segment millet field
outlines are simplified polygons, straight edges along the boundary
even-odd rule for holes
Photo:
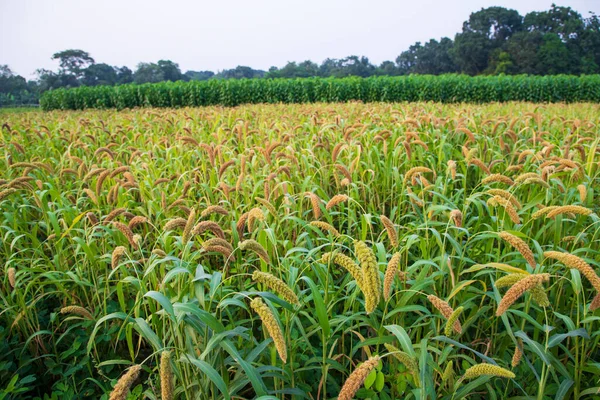
[[[0,121],[0,399],[352,399],[600,399],[600,105],[591,103],[362,103],[279,104],[107,110],[1,112]],[[47,108],[77,108],[76,100],[47,98]],[[108,94],[89,101],[114,106]]]

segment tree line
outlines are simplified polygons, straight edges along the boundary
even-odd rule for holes
[[[385,61],[378,65],[372,64],[367,57],[351,56],[340,59],[329,58],[318,64],[312,61],[290,62],[280,68],[273,66],[267,71],[242,66],[217,72],[209,71],[188,71],[183,73],[178,64],[170,60],[161,60],[155,63],[139,63],[135,71],[125,66],[119,67],[96,62],[87,51],[71,49],[55,53],[51,59],[60,61],[58,72],[42,69],[36,71],[37,79],[29,81],[13,73],[7,65],[0,66],[0,105],[36,103],[41,93],[51,89],[67,87],[151,83],[167,81],[181,81],[219,79],[264,78],[343,77],[395,76],[413,74],[432,74],[461,73],[470,75],[519,74],[542,75],[569,74],[575,75],[600,73],[600,19],[593,12],[586,18],[572,8],[553,5],[549,10],[529,13],[522,17],[516,10],[499,7],[485,8],[471,14],[468,20],[463,23],[462,31],[451,38],[432,39],[425,43],[417,42],[404,51],[393,61]]]

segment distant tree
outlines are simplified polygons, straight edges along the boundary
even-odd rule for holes
[[[568,73],[572,71],[573,67],[573,60],[569,55],[569,51],[565,43],[560,38],[558,34],[550,33],[543,36],[543,43],[537,54],[538,64],[537,71],[541,74],[553,74]]]
[[[409,47],[407,51],[401,53],[396,60],[400,73],[405,74],[413,73],[424,74],[439,74],[457,72],[457,67],[452,56],[454,44],[452,40],[448,38],[443,38],[439,41],[432,39],[423,45],[419,42]]]
[[[53,60],[59,59],[60,73],[65,74],[70,74],[76,77],[82,76],[84,69],[90,65],[95,63],[95,61],[89,54],[89,53],[82,50],[72,49],[61,51],[53,54],[52,59]]]
[[[387,76],[392,76],[399,75],[401,71],[397,68],[396,64],[392,61],[385,61],[380,64],[376,71],[376,75]]]
[[[124,65],[123,67],[115,67],[115,70],[117,74],[117,83],[121,84],[125,84],[133,82],[133,71]]]
[[[0,93],[17,93],[28,89],[28,85],[26,80],[22,76],[16,75],[11,70],[8,65],[0,65]]]
[[[259,70],[255,70],[247,66],[238,66],[233,69],[224,70],[217,74],[216,74],[215,78],[224,79],[239,79],[246,78],[250,79],[253,78],[260,78],[265,75],[265,71]]]
[[[368,58],[364,56],[360,57],[353,55],[340,60],[337,64],[337,68],[334,70],[333,75],[337,77],[354,76],[367,77],[373,75],[375,72],[375,66],[371,64]]]
[[[509,56],[512,64],[508,69],[507,73],[518,74],[539,74],[538,66],[538,52],[543,43],[543,33],[536,31],[531,32],[527,31],[521,31],[511,36],[505,45],[504,50]]]
[[[207,80],[213,77],[214,77],[215,73],[211,71],[187,71],[184,75],[188,77],[190,81],[191,80],[196,80],[200,81]]]
[[[139,84],[148,83],[153,83],[160,82],[165,80],[164,73],[160,66],[154,63],[142,63],[144,62],[138,64],[137,68],[133,75],[134,82]]]
[[[81,80],[82,84],[87,86],[106,85],[115,85],[118,81],[118,77],[117,72],[114,67],[103,63],[93,64],[83,70],[83,76]]]
[[[531,31],[536,31],[544,33],[553,33],[559,36],[561,40],[566,41],[569,39],[576,39],[582,32],[584,28],[584,22],[580,14],[569,7],[563,7],[552,4],[551,9],[547,11],[537,12],[530,12],[525,16],[523,25],[526,30]]]
[[[182,74],[178,64],[172,61],[168,60],[159,60],[157,64],[162,72],[164,80],[169,81],[187,80],[186,76]]]
[[[55,89],[63,87],[69,88],[70,87],[77,87],[81,84],[74,74],[68,74],[56,73],[52,71],[44,69],[39,69],[35,71],[38,78],[40,92],[43,92],[47,90]]]
[[[490,57],[495,50],[503,46],[508,39],[514,34],[522,29],[523,19],[516,10],[511,10],[501,7],[490,7],[471,14],[469,18],[463,25],[462,32],[457,34],[455,38],[453,52],[455,61],[462,72],[473,75],[481,73],[488,68]]]
[[[596,15],[592,13],[590,17],[584,20],[584,28],[579,39],[579,43],[581,47],[582,54],[581,63],[581,73],[589,74],[600,73],[600,18]]]

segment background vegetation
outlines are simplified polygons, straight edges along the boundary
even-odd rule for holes
[[[522,17],[517,11],[499,7],[491,7],[472,13],[454,39],[444,37],[439,40],[433,39],[425,43],[418,42],[397,56],[394,61],[385,61],[378,65],[372,64],[367,57],[353,55],[340,59],[329,58],[318,64],[312,61],[290,62],[281,68],[273,66],[267,72],[246,66],[241,66],[221,71],[181,71],[178,64],[170,60],[161,60],[155,63],[141,62],[134,71],[125,66],[119,67],[96,62],[90,54],[82,50],[71,49],[54,53],[53,59],[58,60],[60,65],[58,72],[43,69],[37,71],[38,80],[30,81],[14,73],[5,65],[0,68],[0,105],[34,103],[39,95],[47,90],[65,87],[154,83],[164,81],[257,78],[280,78],[397,76],[395,75],[461,73],[470,75],[491,74],[520,74],[543,75],[568,74],[575,75],[600,73],[600,21],[596,15],[583,16],[571,8],[552,5],[549,10],[529,13]]]
[[[63,109],[161,107],[186,107],[214,105],[233,106],[248,103],[300,103],[357,101],[370,102],[390,102],[433,101],[445,103],[466,102],[476,103],[513,101],[548,102],[600,102],[600,75],[576,77],[572,76],[533,77],[525,76],[489,76],[471,77],[464,75],[431,76],[427,75],[412,75],[405,77],[337,78],[323,78],[225,81],[221,80],[204,82],[171,82],[155,84],[127,85],[112,87],[83,87],[71,89],[59,89],[43,93],[40,103],[44,110]]]

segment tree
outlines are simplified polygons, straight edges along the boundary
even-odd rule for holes
[[[153,83],[160,82],[165,80],[163,71],[157,64],[153,63],[142,63],[144,62],[138,64],[137,68],[133,76],[134,82],[139,84],[146,83]]]
[[[561,40],[566,41],[569,39],[576,39],[582,32],[584,28],[584,22],[580,14],[569,7],[562,7],[552,4],[551,10],[539,12],[532,12],[527,14],[524,19],[524,28],[529,31],[538,31],[544,33],[553,33],[559,36]]]
[[[433,39],[423,45],[419,42],[409,47],[407,51],[401,53],[396,60],[398,67],[402,74],[418,73],[419,74],[438,74],[456,72],[457,68],[452,56],[454,44],[452,40],[448,38],[442,38],[439,42]]]
[[[125,66],[121,67],[115,67],[115,69],[117,76],[117,83],[120,84],[125,84],[133,82],[133,74],[132,70]]]
[[[10,93],[15,94],[19,92],[24,91],[28,89],[27,81],[22,76],[16,75],[11,70],[8,65],[0,65],[0,93]]]
[[[456,35],[453,52],[456,63],[462,72],[473,75],[481,73],[488,68],[490,57],[496,49],[502,47],[511,36],[522,29],[523,19],[516,10],[511,10],[501,7],[490,7],[471,14],[468,21],[463,24],[462,32]]]
[[[83,78],[81,79],[81,83],[88,86],[105,85],[115,85],[118,81],[118,77],[114,67],[103,63],[93,64],[86,68],[83,72]]]
[[[53,54],[52,60],[60,59],[60,73],[65,74],[70,74],[79,77],[83,74],[83,70],[90,65],[95,63],[95,61],[89,54],[89,53],[82,50],[70,49],[59,52]]]
[[[507,73],[518,74],[539,74],[538,66],[538,52],[543,43],[543,33],[536,31],[531,32],[527,31],[521,31],[510,37],[504,48],[505,52],[509,55],[512,65],[508,69]]]
[[[214,72],[210,71],[193,71],[189,70],[191,71],[187,71],[184,75],[188,77],[189,80],[196,80],[200,81],[207,80],[211,78],[215,75]]]
[[[180,80],[187,80],[186,76],[182,74],[178,64],[172,61],[168,60],[159,60],[157,64],[162,72],[164,80],[174,82]]]
[[[400,74],[400,70],[396,67],[396,64],[392,61],[383,61],[377,69],[376,74],[382,76],[393,76],[398,75]]]
[[[537,69],[540,74],[551,74],[571,73],[573,60],[569,55],[569,51],[565,43],[563,43],[558,34],[550,33],[543,36],[543,43],[537,55],[538,61],[538,65]]]
[[[259,70],[255,70],[247,66],[238,66],[233,69],[224,70],[217,74],[214,78],[229,79],[240,79],[245,78],[249,79],[254,78],[259,78],[264,77],[265,71]]]

